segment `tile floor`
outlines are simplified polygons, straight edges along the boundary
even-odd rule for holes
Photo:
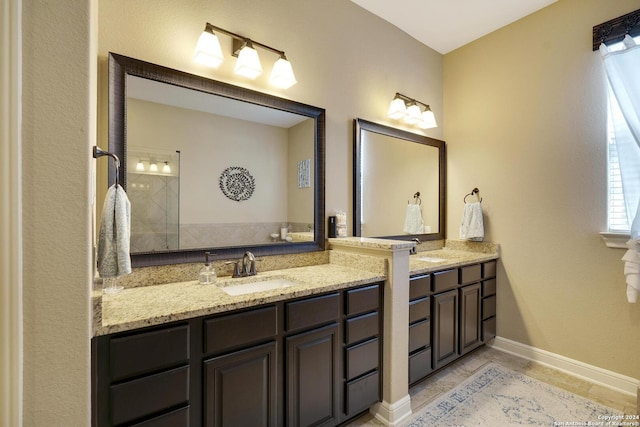
[[[628,414],[637,414],[637,402],[635,396],[630,396],[567,374],[540,364],[487,347],[482,347],[476,351],[410,388],[411,404],[413,411],[427,404],[441,394],[451,389],[474,373],[478,368],[491,361],[496,362],[505,367],[587,398]],[[357,427],[368,426],[373,427],[384,426],[367,412],[344,427]]]

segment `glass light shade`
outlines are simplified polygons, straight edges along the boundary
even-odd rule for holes
[[[262,69],[257,51],[249,45],[247,44],[240,50],[234,71],[237,74],[252,79],[254,79],[262,73]]]
[[[286,58],[280,57],[276,62],[273,67],[272,72],[270,78],[270,84],[281,88],[286,89],[297,83],[297,81],[293,72],[291,64]]]
[[[425,129],[437,127],[437,125],[434,114],[430,109],[428,109],[422,113],[422,116],[419,125],[420,128]]]
[[[214,68],[218,68],[222,62],[224,58],[219,41],[216,35],[206,30],[200,35],[194,54],[194,62]]]
[[[140,172],[145,171],[145,168],[143,162],[140,160],[139,160],[136,165],[136,171]]]
[[[158,171],[158,167],[156,163],[151,163],[149,167],[149,170],[152,172],[156,172]]]
[[[409,124],[414,124],[421,120],[421,111],[420,107],[416,104],[415,103],[410,105],[407,108],[407,113],[404,119],[405,122]]]
[[[171,173],[171,169],[169,165],[168,166],[168,162],[163,162],[165,163],[162,170],[163,173]]]
[[[403,117],[407,114],[407,109],[404,101],[400,98],[394,98],[391,103],[387,114],[389,118],[395,119],[399,119]]]

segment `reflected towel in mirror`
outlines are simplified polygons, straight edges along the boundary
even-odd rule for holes
[[[420,205],[414,204],[407,204],[406,215],[403,231],[409,234],[424,234],[424,224]]]
[[[131,205],[124,189],[119,185],[112,185],[108,190],[104,202],[99,233],[97,254],[98,272],[102,278],[116,277],[131,273],[130,240]]]
[[[460,228],[460,239],[464,240],[483,241],[484,235],[483,216],[482,207],[480,202],[474,202],[472,203],[465,203],[464,208],[462,222]]]

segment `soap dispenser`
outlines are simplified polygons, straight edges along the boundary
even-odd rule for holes
[[[199,273],[199,283],[205,285],[214,284],[217,277],[215,269],[211,264],[209,259],[210,255],[210,252],[205,252],[205,263]]]

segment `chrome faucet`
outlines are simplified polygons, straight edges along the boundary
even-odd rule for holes
[[[250,251],[246,251],[243,257],[242,262],[242,276],[251,276],[257,274],[255,262],[256,260],[254,255]]]
[[[410,249],[410,254],[416,254],[417,252],[417,245],[418,245],[422,242],[417,238],[413,238],[412,241],[416,242],[416,246]]]

